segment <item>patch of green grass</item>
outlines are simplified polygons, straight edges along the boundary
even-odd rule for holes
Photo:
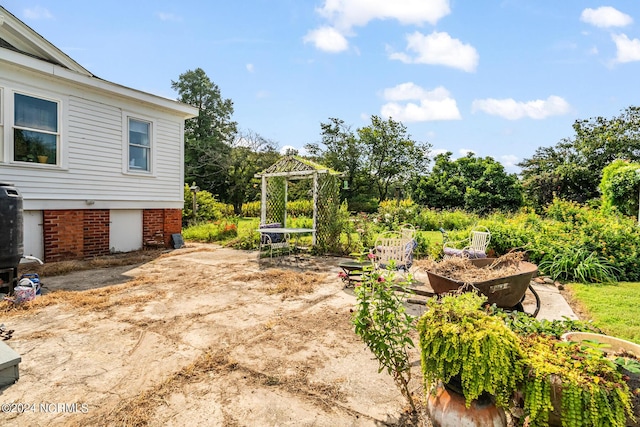
[[[572,295],[588,313],[594,324],[608,334],[640,344],[640,282],[622,282],[617,284],[571,284],[568,288]]]

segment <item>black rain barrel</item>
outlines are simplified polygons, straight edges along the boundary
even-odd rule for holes
[[[17,189],[12,184],[0,182],[0,269],[11,268],[17,268],[24,253],[23,242],[23,200],[21,195]]]

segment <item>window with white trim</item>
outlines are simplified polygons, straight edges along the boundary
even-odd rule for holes
[[[129,171],[150,171],[151,166],[150,162],[151,156],[151,146],[152,126],[151,122],[128,117],[128,145],[129,149],[128,164]]]
[[[14,161],[48,164],[57,164],[58,158],[60,136],[59,131],[59,102],[35,97],[18,93],[14,93],[14,113],[13,130],[14,148],[13,153]]]

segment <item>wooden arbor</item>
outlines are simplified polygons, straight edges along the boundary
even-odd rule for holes
[[[290,181],[305,179],[312,179],[313,215],[313,245],[322,251],[331,247],[339,237],[340,228],[335,225],[338,219],[340,181],[342,174],[326,167],[297,156],[285,156],[271,166],[255,176],[261,179],[261,223],[281,223],[283,227],[287,227],[287,188]]]

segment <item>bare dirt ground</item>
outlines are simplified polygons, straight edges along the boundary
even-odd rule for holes
[[[0,390],[1,426],[83,426],[106,425],[195,426],[347,426],[430,425],[424,415],[408,417],[407,405],[389,375],[377,372],[378,364],[353,331],[350,312],[356,301],[352,291],[338,278],[339,258],[321,257],[307,261],[266,266],[257,264],[256,252],[238,251],[213,245],[188,245],[139,265],[101,268],[42,278],[45,294],[24,308],[0,311],[0,323],[15,331],[7,344],[21,355],[19,382]],[[414,351],[413,389],[418,400],[422,399],[418,354]],[[413,314],[419,315],[423,306],[411,304]]]

